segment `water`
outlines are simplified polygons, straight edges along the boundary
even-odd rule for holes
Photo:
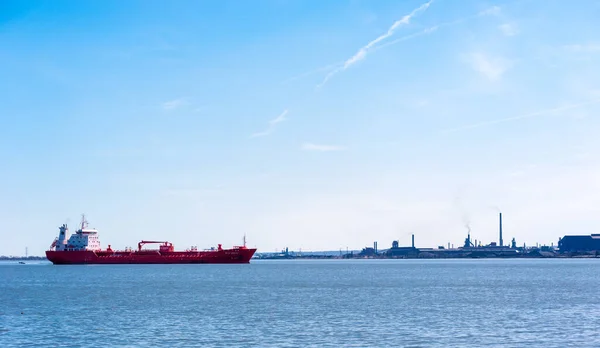
[[[254,261],[249,265],[162,265],[54,266],[43,263],[21,265],[4,261],[0,266],[0,347],[92,347],[99,346],[128,347],[341,347],[600,347],[600,260],[554,260],[338,260],[308,261]]]

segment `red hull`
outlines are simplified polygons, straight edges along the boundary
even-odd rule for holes
[[[249,263],[256,250],[247,248],[237,248],[233,249],[226,249],[211,251],[160,252],[157,250],[147,250],[127,252],[119,251],[46,251],[46,255],[49,261],[56,265],[65,264],[203,264],[240,264]]]

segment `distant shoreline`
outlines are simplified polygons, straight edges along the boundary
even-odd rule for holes
[[[414,255],[393,256],[377,255],[372,255],[366,256],[358,254],[350,255],[299,255],[289,256],[278,255],[260,254],[252,258],[252,260],[313,260],[336,259],[340,260],[347,259],[385,259],[389,260],[398,259],[504,259],[559,258],[600,258],[600,254],[590,253],[549,253],[544,255],[529,255],[525,254],[509,255],[460,255],[441,257],[439,256],[418,254]],[[0,256],[0,261],[49,261],[45,256]]]
[[[26,257],[22,256],[20,257],[14,256],[16,257],[10,256],[0,256],[0,261],[43,261],[48,259],[44,256],[30,256]]]
[[[569,253],[547,252],[541,252],[537,251],[524,253],[507,253],[490,251],[486,252],[475,252],[471,251],[467,252],[425,251],[420,251],[416,249],[404,253],[395,255],[390,255],[386,253],[366,255],[362,253],[355,254],[331,255],[314,255],[303,255],[294,253],[284,254],[257,254],[252,260],[291,260],[314,259],[385,259],[389,260],[394,259],[538,259],[542,258],[546,259],[553,258],[557,259],[576,258],[600,258],[600,252],[573,252]]]

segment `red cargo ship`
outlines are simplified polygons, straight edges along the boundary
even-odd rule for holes
[[[101,249],[100,242],[98,238],[98,230],[87,228],[87,222],[83,216],[80,227],[75,234],[69,236],[68,226],[64,223],[59,229],[59,236],[55,239],[50,248],[46,253],[48,260],[55,264],[202,264],[249,263],[257,249],[246,248],[245,237],[243,246],[235,246],[230,249],[223,249],[220,243],[216,249],[212,248],[208,250],[199,250],[195,247],[185,251],[175,251],[172,243],[165,241],[139,241],[137,251],[130,248],[119,251],[113,250],[109,244],[107,249]],[[141,249],[144,244],[159,244],[159,249]]]

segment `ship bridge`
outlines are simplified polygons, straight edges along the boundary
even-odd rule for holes
[[[69,236],[67,224],[63,224],[60,228],[59,236],[55,243],[52,244],[56,251],[80,251],[84,250],[97,251],[102,250],[98,236],[98,231],[92,228],[88,228],[88,223],[83,214],[79,229],[73,235]]]

